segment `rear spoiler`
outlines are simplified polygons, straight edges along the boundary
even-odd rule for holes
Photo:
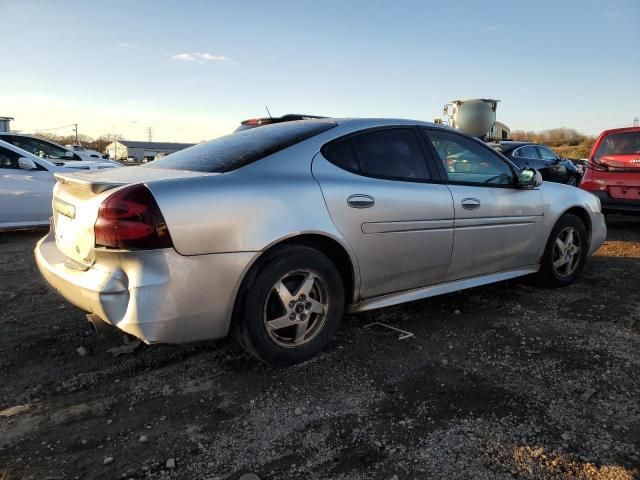
[[[84,190],[89,190],[93,193],[96,194],[127,184],[127,182],[115,182],[93,181],[84,177],[77,176],[73,174],[59,173],[54,173],[54,177],[58,183],[72,186]]]

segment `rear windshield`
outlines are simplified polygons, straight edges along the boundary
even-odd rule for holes
[[[629,155],[640,154],[640,132],[635,132],[624,132],[609,134],[602,140],[596,152],[595,157],[597,159],[601,157],[612,155]]]
[[[337,123],[330,121],[296,121],[263,126],[230,134],[174,153],[143,166],[145,167],[220,173],[227,172],[240,168],[335,127]]]

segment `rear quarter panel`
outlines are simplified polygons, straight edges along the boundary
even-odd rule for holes
[[[265,250],[276,242],[299,234],[312,233],[321,234],[337,240],[345,247],[355,263],[355,259],[349,247],[331,221],[319,185],[311,174],[311,161],[315,152],[302,144],[288,149],[232,172],[214,176],[153,182],[148,184],[161,209],[177,251],[184,255],[195,255],[215,253]]]

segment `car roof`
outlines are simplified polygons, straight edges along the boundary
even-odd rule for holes
[[[540,145],[539,143],[526,141],[500,141],[496,142],[492,142],[491,145],[495,146],[499,146],[503,153],[509,152],[519,147],[528,145],[532,145],[536,146]]]
[[[300,120],[315,119],[325,119],[330,117],[313,115],[301,114],[287,114],[277,117],[269,116],[271,117],[260,117],[252,118],[245,120],[241,121],[241,125],[255,125],[257,126],[265,124],[283,122]]]
[[[601,132],[600,136],[609,135],[607,134],[615,133],[636,132],[640,132],[640,127],[636,127],[630,126],[632,127],[624,127],[605,130]]]
[[[0,132],[0,136],[12,136],[30,138],[49,143],[57,146],[61,148],[66,149],[66,147],[60,144],[49,139],[40,137],[34,134],[28,134],[8,132]]]
[[[379,126],[406,125],[420,125],[457,131],[448,125],[438,124],[414,119],[392,118],[327,118],[326,120],[334,121],[339,125],[343,125],[358,126],[359,128],[363,128]]]
[[[242,123],[252,121],[260,122],[264,120],[266,125],[271,123],[290,122],[302,121],[306,122],[321,121],[331,121],[341,125],[357,125],[363,128],[370,126],[401,125],[421,125],[437,127],[447,129],[452,129],[448,125],[438,124],[413,119],[393,118],[377,118],[355,117],[327,117],[307,115],[289,114],[281,117],[263,118],[252,119],[243,121]],[[255,126],[263,125],[259,123]]]

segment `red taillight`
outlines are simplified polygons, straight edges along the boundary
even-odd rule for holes
[[[257,125],[260,123],[258,119],[247,119],[249,120],[242,121],[241,124],[244,125]]]
[[[98,218],[94,226],[95,242],[96,246],[127,249],[150,249],[171,247],[172,243],[170,235],[156,201],[148,188],[142,185],[135,185],[120,190],[110,196],[103,201],[98,212]]]

